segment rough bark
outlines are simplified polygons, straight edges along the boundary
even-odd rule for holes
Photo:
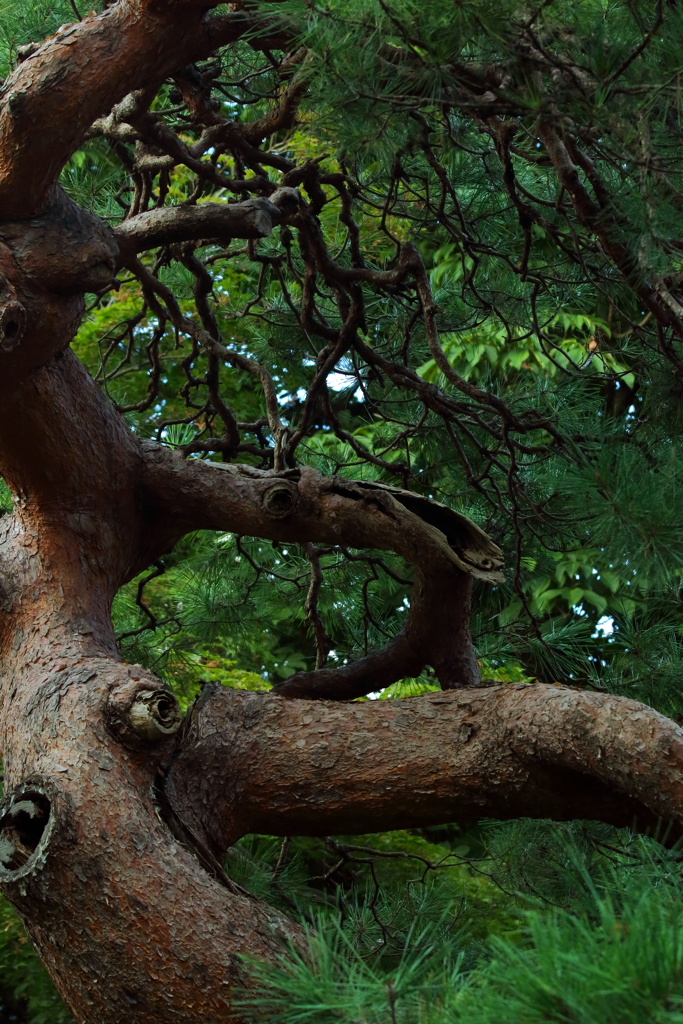
[[[229,243],[233,238],[252,239],[267,237],[276,225],[283,223],[290,211],[295,212],[298,206],[297,193],[294,189],[282,188],[268,198],[249,199],[234,205],[207,203],[197,207],[180,207],[152,210],[125,221],[115,229],[119,250],[119,259],[121,266],[137,253],[160,246],[191,240],[209,239]]]
[[[239,955],[273,956],[283,935],[297,938],[296,926],[231,884],[219,863],[227,845],[249,830],[310,834],[422,825],[473,815],[583,817],[653,828],[659,818],[683,823],[682,732],[676,725],[635,702],[544,686],[480,687],[468,629],[471,576],[494,581],[501,566],[499,549],[472,523],[444,507],[406,491],[278,467],[271,472],[193,461],[135,437],[68,348],[83,313],[84,293],[107,287],[117,269],[146,247],[205,237],[259,237],[290,216],[300,216],[292,188],[240,204],[144,213],[114,231],[67,199],[56,184],[61,167],[96,122],[134,91],[154,90],[167,76],[253,27],[252,17],[238,11],[212,19],[208,0],[120,0],[98,15],[61,31],[17,67],[0,96],[0,469],[17,497],[16,511],[0,520],[0,737],[7,793],[0,815],[0,889],[16,906],[78,1024],[228,1021],[233,993],[247,983]],[[277,696],[245,695],[208,687],[181,730],[174,698],[151,673],[118,660],[110,613],[115,592],[186,533],[204,527],[308,544],[313,541],[395,550],[416,568],[408,624],[389,650],[345,670],[318,670],[285,682]],[[332,703],[365,693],[426,664],[434,666],[443,688],[469,687],[409,701],[355,704]],[[410,268],[417,276],[428,328],[434,317],[421,267],[411,258],[395,272],[343,271],[320,256],[323,277],[339,287],[343,309],[358,281],[401,283]],[[180,325],[212,355],[225,353],[214,336],[183,319]],[[259,43],[266,48],[284,30],[276,25]],[[271,401],[273,435],[282,429]],[[288,182],[310,181],[310,167]],[[333,345],[320,363],[338,358]]]
[[[97,118],[108,113],[127,93],[155,88],[180,66],[209,55],[219,46],[235,40],[254,27],[254,19],[239,12],[213,19],[207,13],[218,1],[161,3],[156,0],[130,0],[113,4],[101,14],[89,17],[77,24],[62,27],[55,36],[38,47],[4,83],[0,117],[0,217],[29,217],[49,201],[63,166]]]
[[[500,685],[393,700],[373,701],[348,705],[279,699],[268,694],[245,694],[207,683],[185,726],[182,744],[173,761],[166,788],[173,804],[189,809],[188,823],[219,858],[244,833],[324,836],[338,831],[362,833],[479,818],[596,818],[622,827],[657,828],[657,822],[679,819],[683,792],[682,729],[637,701],[540,684]]]

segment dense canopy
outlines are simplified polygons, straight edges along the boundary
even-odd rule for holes
[[[0,850],[0,878],[77,1020],[228,1019],[216,978],[229,978],[244,1018],[323,1021],[444,1021],[545,1020],[679,1020],[679,856],[634,835],[643,829],[672,845],[682,822],[679,720],[683,713],[681,459],[683,379],[683,5],[678,1],[352,0],[215,3],[186,0],[120,0],[87,10],[78,0],[0,0],[0,442],[5,530],[1,539],[3,684],[0,730],[9,783],[4,822],[29,797],[50,824],[22,854],[31,866],[51,841],[62,873],[17,896],[17,877],[30,868]],[[129,786],[131,810],[103,819],[101,834],[142,836],[146,813],[172,842],[158,860],[159,901],[146,924],[103,915],[101,927],[61,925],[98,878],[118,875],[114,846],[72,855],[56,810],[104,800],[104,782],[72,782],[69,746],[116,768],[106,799]],[[34,1023],[48,1022],[53,992],[22,966],[16,920],[7,908],[7,998],[18,998]],[[187,870],[196,903],[244,929],[225,952],[205,919],[188,939],[178,905]],[[161,996],[144,989],[161,963],[186,962],[201,934],[207,943],[201,970]],[[134,967],[120,935],[161,934],[172,906],[182,939],[151,941]],[[106,907],[137,900],[123,869]],[[633,954],[646,934],[651,945],[633,995]],[[247,984],[234,966],[245,953],[258,961]],[[528,817],[590,824],[486,823]],[[199,992],[187,1019],[169,1007]],[[271,929],[294,943],[282,961]],[[58,909],[50,903],[59,884],[70,889]],[[560,980],[562,962],[571,964],[571,993]]]
[[[320,10],[286,3],[227,14],[241,38],[172,78],[154,97],[139,95],[140,113],[124,108],[96,122],[61,176],[68,195],[117,227],[131,254],[115,288],[93,297],[75,349],[137,432],[192,454],[264,468],[301,466],[418,491],[474,518],[503,548],[508,571],[503,585],[476,584],[474,636],[485,674],[577,682],[644,699],[670,714],[677,712],[680,537],[676,504],[680,312],[675,295],[681,215],[677,199],[680,11],[657,6],[582,2],[534,11],[518,4],[332,5]],[[401,626],[410,573],[386,557],[362,561],[350,550],[282,550],[233,536],[196,542],[201,574],[182,572],[184,614],[167,604],[157,610],[168,626],[122,641],[138,658],[149,644],[172,664],[185,647],[183,630],[203,643],[218,639],[247,666],[274,682],[296,670],[376,649]],[[260,238],[230,241],[230,221],[221,221],[219,238],[210,237],[216,203],[241,204],[275,195],[280,210]],[[182,204],[206,213],[205,236],[188,242],[155,210]],[[33,25],[24,13],[21,39],[41,38],[66,13],[36,4]],[[311,555],[319,560],[322,579],[316,607],[305,606]],[[122,633],[147,625],[145,616],[124,623]],[[306,206],[295,213],[282,204],[294,203],[295,188]],[[135,264],[134,251],[151,246],[152,255]],[[259,30],[270,35],[253,50]]]

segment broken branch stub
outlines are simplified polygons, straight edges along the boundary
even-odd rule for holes
[[[439,502],[416,493],[380,483],[359,481],[357,487],[377,489],[390,493],[394,499],[424,522],[438,530],[444,535],[455,558],[453,560],[463,572],[487,582],[495,583],[504,581],[502,553],[500,549],[482,529],[470,519]]]
[[[24,334],[26,323],[26,316],[24,307],[18,300],[16,293],[9,281],[0,275],[0,348],[4,351],[13,351],[21,342]]]
[[[294,483],[286,480],[281,480],[263,494],[263,505],[268,515],[274,518],[284,518],[292,514],[296,508],[298,501],[298,489]]]
[[[180,727],[183,717],[178,701],[170,691],[162,687],[150,676],[149,682],[134,680],[114,690],[110,695],[107,707],[107,717],[109,726],[120,741],[129,746],[138,747],[158,744],[172,737]]]
[[[50,814],[50,803],[43,795],[29,792],[22,795],[21,799],[13,798],[9,806],[5,811],[0,822],[0,862],[5,870],[16,871],[25,865],[34,854],[44,833]]]
[[[182,715],[177,700],[171,693],[162,691],[139,691],[129,711],[128,717],[130,725],[138,735],[152,742],[158,742],[171,736],[179,729],[182,719]]]

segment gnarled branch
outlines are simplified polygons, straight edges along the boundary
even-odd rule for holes
[[[65,163],[83,140],[91,125],[131,91],[158,87],[178,67],[211,54],[216,48],[238,39],[250,29],[255,49],[261,20],[239,11],[213,19],[205,17],[206,9],[217,5],[217,0],[176,0],[169,14],[169,4],[142,0],[123,0],[71,26],[65,26],[22,61],[4,85],[0,105],[0,217],[22,217],[34,213],[49,196]],[[261,46],[274,45],[266,24]]]
[[[251,239],[267,237],[276,225],[284,222],[298,209],[298,196],[295,189],[281,188],[268,198],[252,198],[239,203],[205,203],[195,206],[178,206],[155,209],[124,220],[115,230],[123,265],[136,254],[159,246],[204,239],[228,243],[234,238]]]
[[[491,817],[498,818],[596,819],[620,826],[665,830],[666,823],[674,822],[668,837],[679,836],[683,822],[683,729],[640,702],[545,684],[495,685],[480,689],[347,705],[281,700],[270,695],[240,693],[215,684],[207,687],[188,718],[181,750],[173,765],[166,792],[218,857],[243,834],[253,832],[280,835],[317,835],[370,832]]]
[[[411,606],[404,628],[386,649],[338,669],[321,668],[294,676],[280,684],[277,691],[285,696],[343,700],[356,698],[409,675],[418,675],[427,664],[433,665],[443,689],[476,684],[479,674],[469,632],[470,576],[492,581],[500,580],[501,557],[498,548],[473,522],[440,504],[401,489],[322,476],[310,467],[280,472],[259,471],[246,466],[209,464],[194,460],[184,461],[180,455],[148,443],[144,449],[146,468],[144,483],[151,514],[147,544],[156,544],[160,554],[184,533],[201,528],[218,529],[276,540],[302,543],[318,542],[396,551],[416,567]]]

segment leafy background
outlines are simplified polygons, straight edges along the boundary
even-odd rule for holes
[[[365,256],[377,268],[391,265],[394,238],[417,240],[438,305],[443,348],[455,371],[521,413],[532,407],[558,425],[565,443],[555,446],[539,427],[530,453],[520,453],[514,494],[495,441],[475,429],[461,441],[470,463],[487,471],[468,475],[443,423],[409,394],[342,360],[332,383],[333,406],[346,438],[319,417],[297,451],[298,460],[331,472],[395,483],[407,465],[409,486],[444,501],[480,522],[504,549],[510,569],[505,584],[477,588],[473,632],[484,676],[500,680],[561,682],[635,697],[680,721],[682,702],[680,374],[658,347],[654,326],[601,252],[566,216],[547,160],[536,156],[534,125],[541,103],[528,80],[516,97],[522,142],[512,157],[519,185],[544,205],[548,228],[533,224],[528,282],[519,277],[526,239],[505,192],[490,138],[471,116],[440,116],[437,99],[451,82],[453,57],[514,60],[513,27],[530,12],[520,3],[336,0],[320,7],[288,0],[278,8],[296,23],[310,52],[309,87],[296,128],[272,143],[294,160],[317,159],[328,172],[347,168],[362,186],[357,213]],[[394,1023],[683,1022],[680,851],[596,823],[464,822],[418,832],[280,842],[266,836],[245,837],[229,852],[227,869],[240,884],[298,917],[309,930],[310,956],[284,950],[280,967],[249,966],[261,984],[243,1012],[255,1020]],[[315,649],[303,606],[310,567],[299,547],[200,532],[182,541],[141,591],[149,613],[136,601],[142,577],[122,589],[113,613],[123,658],[152,667],[188,706],[205,680],[257,690],[315,663]],[[647,33],[658,4],[571,0],[543,5],[547,36],[574,56],[600,86],[589,98],[566,95],[564,112],[606,139],[600,169],[613,191],[625,243],[645,254],[651,268],[681,270],[673,242],[683,235],[678,179],[683,14],[679,3],[668,4],[666,26],[615,82],[613,76]],[[176,337],[170,328],[161,334],[159,391],[144,410],[149,378],[148,346],[156,325],[135,281],[122,275],[118,291],[88,298],[88,313],[73,347],[136,432],[179,448],[207,426],[190,418],[179,393],[184,381]],[[226,341],[267,363],[277,384],[284,417],[296,425],[315,358],[273,277],[263,278],[245,253],[213,261],[215,313]],[[402,626],[411,589],[404,564],[388,555],[333,551],[321,556],[326,580],[319,608],[339,662],[379,645]],[[55,1024],[69,1019],[10,905],[0,904],[0,1019]],[[74,199],[114,223],[124,215],[128,176],[106,144],[94,139],[73,156],[61,183]],[[0,75],[11,73],[21,44],[45,38],[86,10],[60,0],[7,0],[0,4]],[[242,43],[221,54],[223,80],[249,82],[219,99],[227,113],[249,121],[267,109],[275,75]],[[480,247],[477,261],[467,254],[448,220],[433,215],[438,179],[424,148],[419,110]],[[399,350],[411,312],[401,296],[367,295],[368,343],[387,354]],[[248,375],[222,367],[221,392],[242,421],[262,415],[262,395]],[[411,48],[420,58],[419,83],[398,72],[388,79],[380,64],[382,47]],[[191,274],[173,261],[158,271],[188,313],[193,309]],[[452,394],[418,330],[412,356],[421,379]],[[331,196],[320,215],[329,246],[343,255],[347,239]],[[372,697],[407,697],[435,686],[428,671]],[[640,156],[645,122],[666,173],[643,173]],[[171,180],[169,200],[184,202],[195,186],[191,174],[179,167]],[[168,84],[154,103],[163,112],[175,103]],[[282,253],[277,240],[267,240],[263,253]],[[378,213],[392,196],[384,231]],[[6,488],[0,498],[7,514],[13,501]],[[258,292],[252,316],[241,315]],[[545,287],[534,295],[533,274]]]

